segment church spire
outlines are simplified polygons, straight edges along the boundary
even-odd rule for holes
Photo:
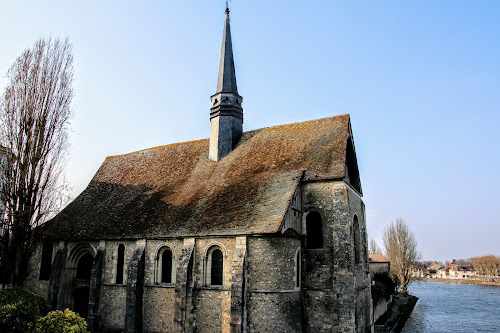
[[[237,88],[231,36],[230,27],[229,10],[226,2],[225,18],[221,51],[221,55],[216,93],[211,98],[212,105],[210,113],[211,128],[210,135],[210,139],[209,158],[215,161],[219,160],[231,152],[238,142],[242,134],[243,113],[243,109],[241,105],[243,99],[238,93]]]
[[[216,92],[227,92],[238,93],[237,88],[235,71],[232,47],[232,44],[230,26],[229,9],[226,1],[225,19],[222,44],[218,78],[217,88]]]

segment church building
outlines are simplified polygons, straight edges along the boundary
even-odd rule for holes
[[[53,309],[71,308],[86,319],[92,332],[373,332],[373,327],[365,211],[350,118],[348,114],[243,132],[243,99],[237,89],[228,11],[226,7],[217,91],[211,98],[209,139],[177,143],[106,158],[86,189],[53,219],[43,225],[42,239],[31,263],[31,274],[25,284],[27,288],[47,298]]]

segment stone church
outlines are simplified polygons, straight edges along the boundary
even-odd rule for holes
[[[226,7],[217,91],[211,98],[209,139],[178,143],[106,158],[86,189],[58,215],[44,225],[39,249],[33,258],[31,274],[26,283],[27,288],[46,297],[53,309],[73,309],[86,318],[93,332],[372,332],[373,327],[365,211],[349,114],[243,132],[243,100],[237,89],[230,30],[229,11]]]

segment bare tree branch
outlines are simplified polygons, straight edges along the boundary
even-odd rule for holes
[[[369,254],[380,253],[381,255],[382,251],[374,239],[370,239],[369,250]]]

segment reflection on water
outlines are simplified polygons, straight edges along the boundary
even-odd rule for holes
[[[500,287],[432,282],[416,282],[411,285],[409,289],[411,293],[420,298],[403,330],[404,333],[423,332],[435,333],[442,332],[500,332]]]

